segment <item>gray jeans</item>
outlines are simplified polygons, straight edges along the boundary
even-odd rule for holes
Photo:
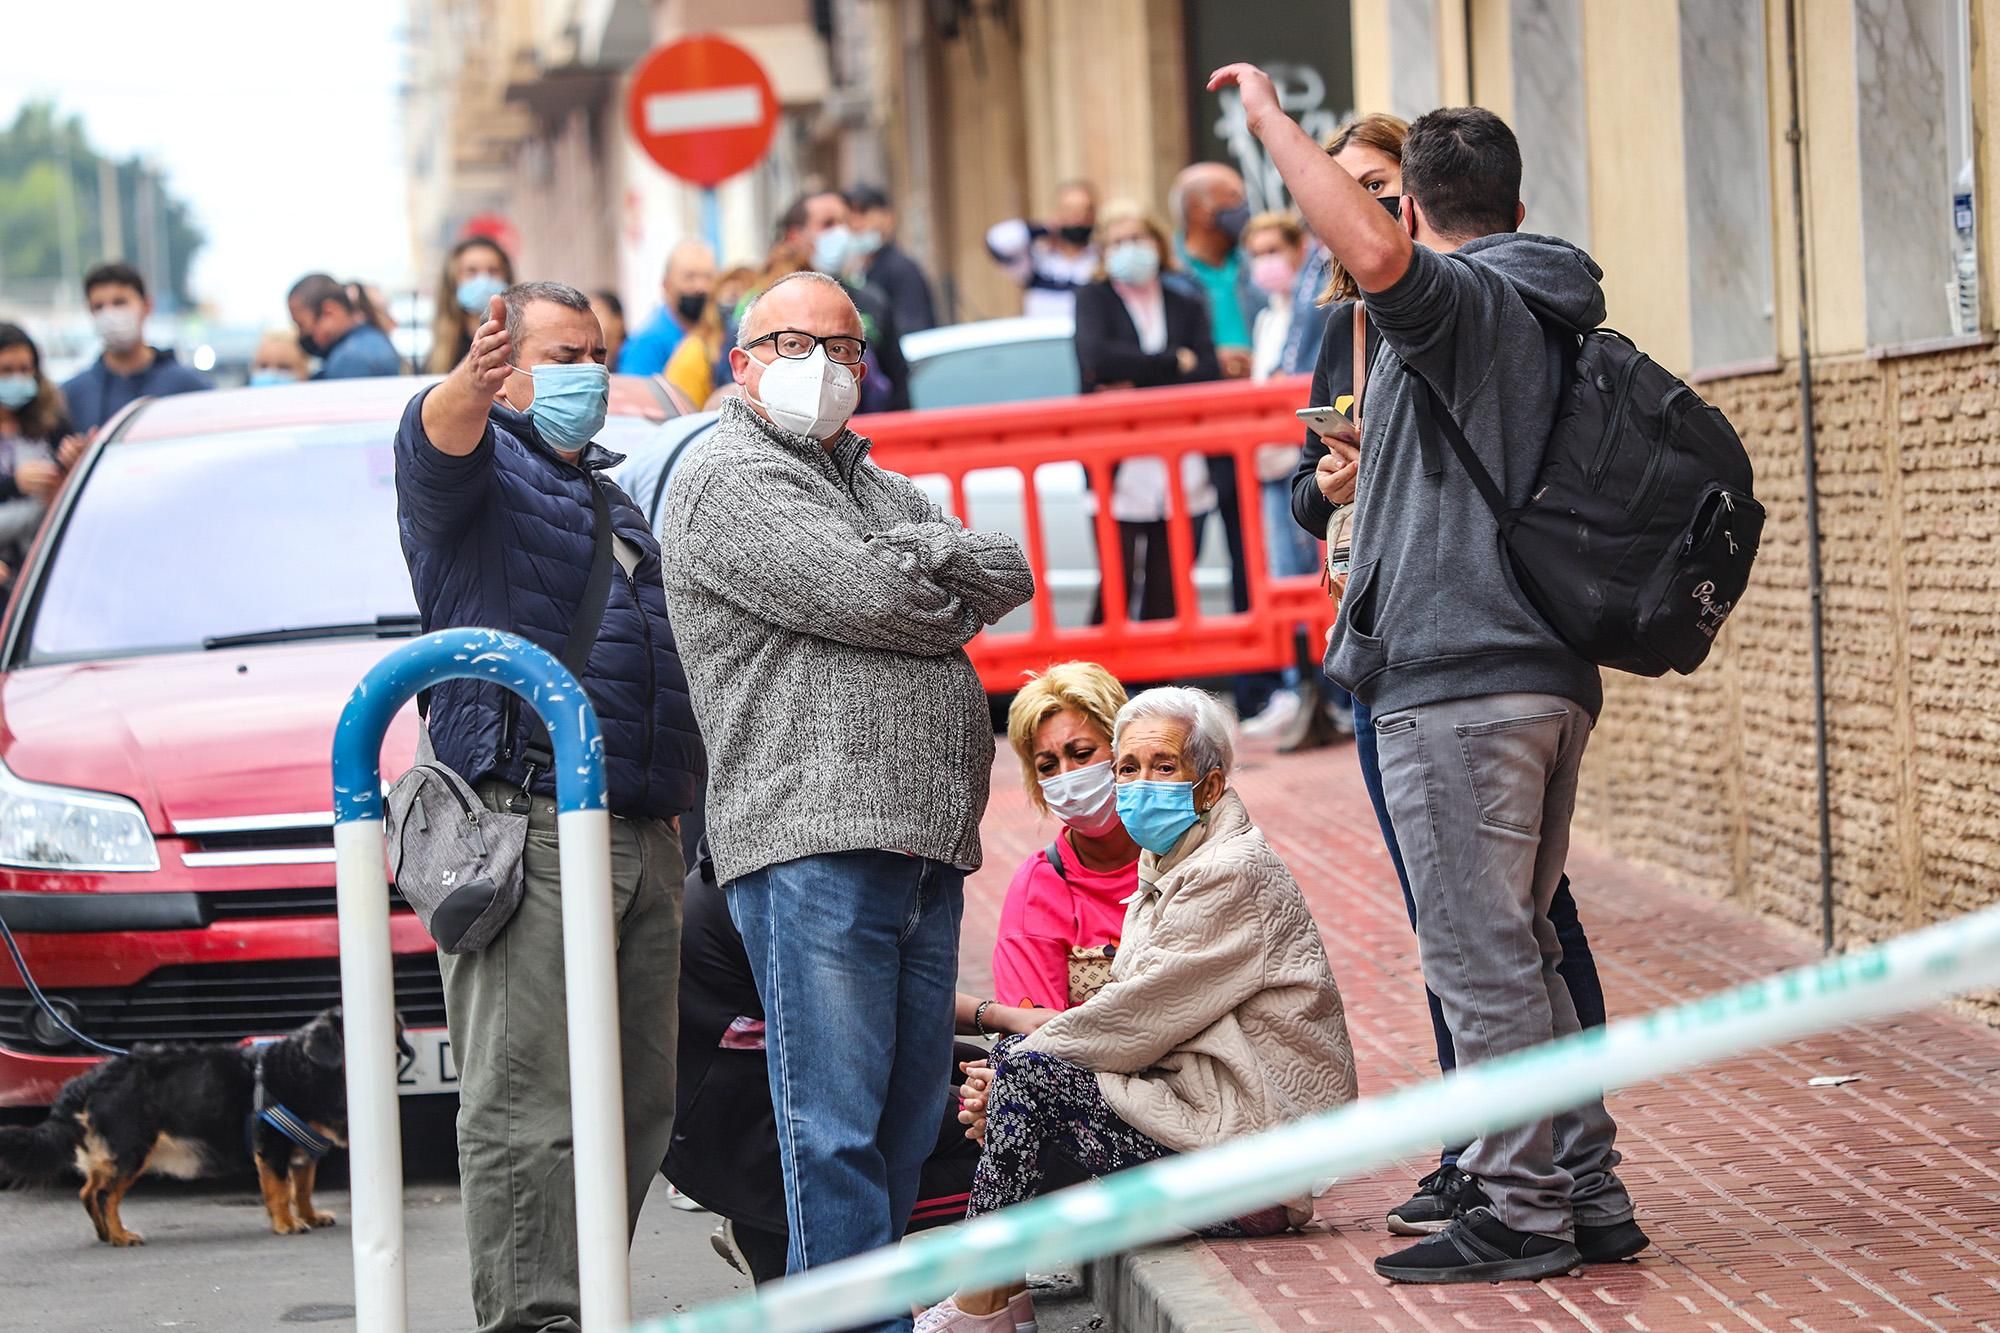
[[[1442,1004],[1462,1066],[1521,1050],[1580,1030],[1568,989],[1557,969],[1563,955],[1547,913],[1565,865],[1580,765],[1592,724],[1588,712],[1567,698],[1534,694],[1505,694],[1447,701],[1384,713],[1374,718],[1385,795],[1417,908],[1417,926],[1425,979]],[[1502,1221],[1519,1230],[1570,1237],[1576,1221],[1599,1226],[1630,1218],[1632,1202],[1616,1175],[1615,1127],[1600,1098],[1560,1115],[1478,1138],[1458,1163],[1480,1181]]]
[[[479,1333],[574,1333],[580,1325],[558,856],[554,801],[534,798],[524,856],[526,891],[518,912],[490,946],[474,954],[440,955],[449,1027],[460,1074],[459,1157],[474,1306]],[[633,1226],[668,1145],[674,1114],[680,936],[684,870],[678,837],[664,821],[611,820],[613,909],[618,931],[618,985],[626,1137],[628,1216]],[[477,788],[486,804],[499,809],[513,789],[488,781]]]

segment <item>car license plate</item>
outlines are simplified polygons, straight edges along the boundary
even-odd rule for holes
[[[445,1030],[413,1030],[405,1033],[414,1053],[409,1056],[398,1055],[398,1093],[406,1097],[456,1091],[458,1084],[458,1071],[453,1056],[449,1032]]]

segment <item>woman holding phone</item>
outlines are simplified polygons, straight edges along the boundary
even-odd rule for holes
[[[1301,527],[1316,537],[1325,537],[1337,508],[1353,502],[1359,474],[1360,444],[1357,432],[1342,422],[1327,437],[1308,426],[1292,486],[1292,513]],[[1380,353],[1379,339],[1366,323],[1360,291],[1336,260],[1322,302],[1339,301],[1328,322],[1312,387],[1311,406],[1331,406],[1343,395],[1356,397],[1350,416],[1356,424],[1366,420],[1366,375],[1355,373],[1356,321],[1361,319],[1365,340],[1364,366]],[[1348,122],[1328,141],[1328,154],[1389,207],[1394,208],[1402,190],[1401,152],[1408,125],[1398,117],[1377,113]],[[1412,1197],[1388,1212],[1388,1230],[1397,1235],[1420,1235],[1442,1230],[1465,1201],[1478,1202],[1478,1182],[1456,1166],[1463,1144],[1446,1145],[1438,1168],[1421,1178]],[[1557,889],[1548,914],[1563,949],[1562,972],[1582,1027],[1600,1027],[1606,1020],[1602,986],[1566,875]],[[1378,823],[1400,883],[1411,924],[1415,927],[1415,905],[1384,797],[1374,729],[1366,704],[1353,700],[1357,756]],[[1456,1065],[1453,1039],[1437,997],[1426,990],[1440,1069],[1449,1073]],[[1345,574],[1334,574],[1336,596],[1344,590]]]

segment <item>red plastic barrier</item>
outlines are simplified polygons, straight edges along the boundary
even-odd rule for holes
[[[1022,474],[1023,541],[1037,581],[1031,629],[1017,634],[987,630],[967,647],[990,693],[1017,690],[1025,673],[1070,659],[1092,660],[1128,681],[1181,680],[1283,668],[1296,662],[1295,633],[1303,625],[1317,644],[1333,620],[1334,608],[1316,576],[1271,577],[1254,455],[1260,444],[1300,440],[1302,428],[1293,412],[1308,405],[1309,379],[1298,375],[1255,385],[1241,381],[1160,389],[1105,392],[1068,399],[874,416],[855,421],[856,430],[874,440],[873,461],[909,476],[941,475],[949,481],[953,512],[967,518],[966,474],[986,469],[1014,469]],[[1187,454],[1235,456],[1250,608],[1245,614],[1203,615],[1197,602],[1191,532],[1183,520],[1168,523],[1176,613],[1170,620],[1132,621],[1124,603],[1125,578],[1117,523],[1109,512],[1113,468],[1122,460],[1147,456],[1166,458],[1172,514],[1186,514],[1179,459]],[[1078,627],[1056,625],[1035,471],[1044,464],[1081,462],[1096,496],[1095,545],[1104,596],[1102,624]]]

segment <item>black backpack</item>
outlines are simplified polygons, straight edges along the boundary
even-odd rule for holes
[[[1741,440],[1724,415],[1622,336],[1608,328],[1577,332],[1536,311],[1553,336],[1564,340],[1565,368],[1555,421],[1527,504],[1510,508],[1449,411],[1420,379],[1415,401],[1427,454],[1434,454],[1434,438],[1441,433],[1498,522],[1502,543],[1517,580],[1532,606],[1576,653],[1600,665],[1646,676],[1691,672],[1702,663],[1747,585],[1766,514],[1752,495],[1752,466]]]

